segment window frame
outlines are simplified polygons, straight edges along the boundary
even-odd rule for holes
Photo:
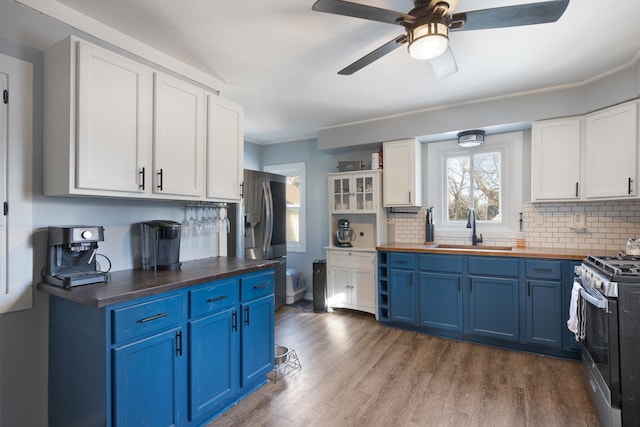
[[[501,205],[502,221],[498,223],[478,221],[478,234],[482,233],[486,238],[513,238],[518,230],[519,214],[522,210],[523,196],[524,162],[523,164],[524,132],[511,132],[497,135],[488,135],[485,139],[485,144],[472,148],[462,148],[457,145],[457,140],[427,143],[427,185],[429,197],[429,205],[434,207],[434,221],[438,232],[453,238],[468,238],[470,231],[466,229],[466,221],[449,221],[447,211],[447,182],[446,178],[447,168],[447,158],[462,155],[470,155],[476,152],[486,152],[501,151]]]
[[[300,182],[300,203],[298,210],[299,229],[298,231],[299,241],[295,241],[287,240],[287,252],[307,253],[306,222],[306,162],[297,162],[295,163],[289,163],[264,166],[263,171],[273,173],[285,176],[299,176]],[[287,210],[291,209],[288,205]]]

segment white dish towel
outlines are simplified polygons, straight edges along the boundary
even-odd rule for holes
[[[581,341],[584,337],[585,322],[584,315],[584,303],[580,296],[580,291],[582,287],[580,283],[574,281],[572,290],[569,311],[569,318],[567,322],[567,326],[570,331],[574,333],[577,342]]]

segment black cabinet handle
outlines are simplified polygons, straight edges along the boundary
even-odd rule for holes
[[[158,181],[159,183],[157,187],[159,191],[163,191],[163,169],[161,168],[158,173]]]
[[[528,291],[528,295],[530,298],[531,294],[531,282],[529,281],[527,281]]]
[[[139,184],[139,188],[144,191],[145,189],[145,167],[142,167],[139,173],[141,177],[141,184]]]
[[[223,296],[213,297],[209,298],[207,301],[207,303],[211,303],[226,299],[229,296],[225,295],[221,295]]]
[[[180,331],[179,330],[176,334],[176,355],[178,356],[182,356],[183,349],[182,342],[182,332]]]
[[[264,283],[262,284],[253,286],[253,289],[256,289],[265,288],[270,285],[268,284],[270,283]]]
[[[249,326],[250,323],[249,312],[250,311],[248,306],[244,308],[245,313],[245,317],[244,321],[245,325]]]
[[[533,270],[536,272],[552,273],[552,269],[548,268],[535,268]]]
[[[580,183],[576,182],[576,186],[575,189],[576,187],[575,196],[578,197],[579,197],[579,184]]]
[[[469,292],[472,292],[472,281],[473,280],[469,279]]]
[[[145,323],[163,318],[169,315],[166,312],[164,313],[160,313],[149,317],[143,318],[138,320],[137,323]]]
[[[235,310],[232,314],[232,331],[237,331],[237,326],[238,328],[237,321],[237,313]]]
[[[629,177],[628,180],[628,194],[632,194],[632,190],[631,186],[633,181],[631,177]]]

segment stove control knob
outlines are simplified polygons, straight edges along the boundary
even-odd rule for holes
[[[93,236],[93,234],[91,230],[86,230],[82,231],[81,235],[83,239],[91,239]]]

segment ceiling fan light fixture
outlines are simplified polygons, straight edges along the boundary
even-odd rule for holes
[[[481,130],[471,130],[458,133],[458,144],[460,147],[467,148],[476,147],[484,144],[485,140],[485,131]]]
[[[446,24],[438,22],[429,22],[413,28],[409,32],[409,40],[408,51],[413,58],[421,60],[431,59],[441,55],[447,49],[448,43],[448,35],[449,29]]]

